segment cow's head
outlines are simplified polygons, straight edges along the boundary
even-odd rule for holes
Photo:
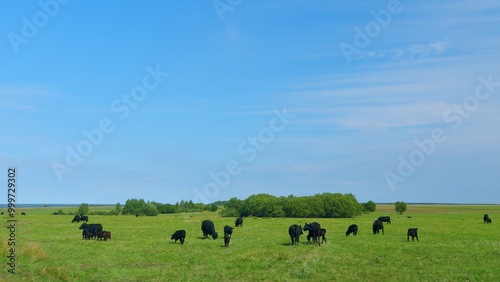
[[[79,228],[80,229],[85,229],[87,225],[87,223],[83,223]]]

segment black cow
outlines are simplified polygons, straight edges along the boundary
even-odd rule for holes
[[[235,222],[235,225],[236,227],[241,226],[242,228],[243,221],[244,220],[240,217],[238,217]]]
[[[79,215],[75,215],[72,221],[72,223],[74,222],[78,222],[76,223],[80,222],[80,216]]]
[[[407,234],[407,238],[409,243],[409,239],[411,235],[412,239],[413,242],[416,237],[417,241],[419,241],[418,237],[418,233],[417,232],[418,228],[409,228]]]
[[[289,227],[289,234],[291,238],[292,244],[293,245],[298,244],[299,242],[299,238],[301,234],[303,234],[301,226],[294,224]]]
[[[206,220],[202,222],[202,224],[201,228],[203,232],[203,236],[204,238],[208,238],[209,235],[211,235],[213,239],[217,239],[219,233],[215,232],[215,228],[213,222],[209,220]]]
[[[378,220],[384,222],[388,222],[386,223],[391,224],[390,216],[381,216],[383,217],[379,217]]]
[[[4,215],[4,212],[1,212],[0,215]]]
[[[174,232],[175,233],[171,235],[171,240],[175,240],[174,243],[178,242],[176,241],[179,240],[180,240],[181,244],[183,244],[185,240],[186,235],[186,231],[184,230],[178,230]]]
[[[227,225],[224,228],[224,241],[225,247],[229,247],[229,245],[233,230],[234,230],[234,228]]]
[[[346,232],[346,236],[350,235],[352,232],[353,236],[356,236],[358,231],[358,226],[355,224],[353,224],[349,226],[347,231]]]
[[[80,215],[80,221],[81,221],[84,222],[82,221],[88,222],[88,216]]]
[[[26,215],[26,213],[24,212],[22,212],[21,215]]]
[[[83,230],[82,233],[82,239],[92,239],[96,237],[97,237],[98,233],[101,232],[102,232],[103,226],[100,224],[90,224],[84,223],[78,228]]]
[[[326,236],[325,238],[326,234],[326,229],[323,229],[323,227],[320,231],[319,237],[323,238],[322,239],[321,241],[322,243],[325,242],[327,243]],[[309,242],[312,237],[313,237],[312,232],[313,231],[309,231],[309,234],[307,236],[307,241]]]
[[[486,223],[492,223],[491,217],[490,219],[489,217],[486,221]]]
[[[385,235],[384,232],[383,222],[379,220],[375,220],[373,224],[373,234],[379,234],[379,231],[382,230],[383,235]]]
[[[488,214],[484,214],[483,219],[484,223],[488,223],[488,219],[490,219]],[[491,224],[491,221],[490,222]]]
[[[312,237],[313,241],[313,243],[318,243],[319,246],[320,244],[320,240],[317,239],[321,236],[321,227],[319,223],[315,222],[312,223],[308,224],[306,223],[303,229],[305,231],[309,231],[309,235],[308,236]]]

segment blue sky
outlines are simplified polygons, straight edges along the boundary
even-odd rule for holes
[[[171,204],[184,200],[208,202],[263,193],[280,196],[324,193],[353,193],[359,201],[394,202],[500,203],[500,72],[498,66],[500,59],[500,3],[496,1],[226,1],[127,1],[69,1],[44,0],[19,3],[10,1],[0,3],[0,162],[1,178],[6,184],[8,167],[17,167],[18,203],[123,203],[131,197]]]

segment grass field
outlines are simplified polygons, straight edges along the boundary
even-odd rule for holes
[[[27,216],[17,215],[16,246],[16,275],[8,273],[7,245],[8,231],[5,227],[0,233],[2,248],[0,252],[2,270],[0,276],[1,281],[45,280],[136,281],[140,280],[177,281],[207,281],[232,279],[243,280],[293,280],[390,281],[400,280],[455,281],[500,281],[500,205],[408,205],[408,211],[398,218],[391,205],[377,205],[377,212],[350,219],[244,218],[244,225],[235,229],[229,248],[223,247],[223,239],[201,239],[201,221],[211,219],[220,235],[225,224],[234,226],[234,218],[220,218],[217,213],[188,213],[153,217],[117,216],[89,216],[89,223],[101,223],[105,230],[112,231],[112,241],[81,240],[80,224],[71,223],[72,215],[49,215],[60,208],[29,208],[23,209]],[[305,235],[301,236],[301,245],[291,246],[287,228],[292,224],[302,224],[317,220],[327,231],[327,243],[320,246],[305,243]],[[391,216],[392,224],[385,224],[385,235],[373,235],[371,229],[374,219],[384,215]],[[180,228],[187,231],[186,242],[183,246],[170,240],[169,235]],[[409,227],[418,227],[420,242],[407,242],[406,232]],[[346,227],[355,222],[359,227],[358,237],[345,236]],[[493,220],[493,224],[483,224],[482,217],[487,212]],[[91,211],[102,210],[109,211],[114,207],[91,207]],[[76,208],[61,208],[74,213]],[[7,216],[0,216],[6,226]]]

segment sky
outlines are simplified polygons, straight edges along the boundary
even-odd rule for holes
[[[374,1],[282,0],[126,1],[94,1],[42,0],[38,1],[2,1],[0,8],[0,181],[7,191],[8,168],[16,168],[16,201],[20,204],[113,204],[135,198],[164,203],[175,203],[182,200],[207,203],[265,193],[277,196],[305,196],[320,193],[352,193],[359,201],[423,203],[500,203],[500,36],[500,1]],[[0,204],[8,202],[4,191]]]

